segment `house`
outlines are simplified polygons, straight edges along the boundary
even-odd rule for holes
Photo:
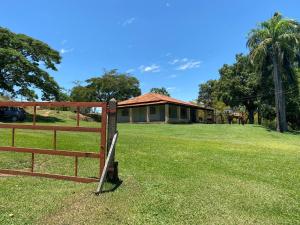
[[[154,122],[177,123],[191,123],[195,122],[212,123],[214,122],[214,109],[202,107],[192,103],[179,100],[164,95],[153,93],[148,93],[128,100],[122,101],[118,103],[118,122],[128,122],[132,123],[139,122]]]

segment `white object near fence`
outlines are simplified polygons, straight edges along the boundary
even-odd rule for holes
[[[118,136],[118,132],[116,132],[113,137],[112,143],[110,147],[109,154],[108,152],[107,158],[105,162],[105,165],[102,174],[100,178],[99,184],[97,189],[96,194],[100,194],[102,191],[105,180],[108,170],[108,168],[114,155],[115,147],[115,145],[117,141]]]

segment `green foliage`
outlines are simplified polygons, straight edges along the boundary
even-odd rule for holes
[[[249,60],[248,56],[238,54],[236,57],[236,62],[232,65],[224,65],[219,71],[220,75],[219,86],[219,98],[227,105],[234,107],[238,107],[241,105],[245,106],[247,110],[249,115],[249,119],[250,123],[254,123],[254,112],[257,108],[258,95],[259,87],[259,80],[258,76],[255,72]]]
[[[206,106],[213,107],[214,103],[213,105],[214,102],[217,98],[217,91],[218,81],[216,80],[209,80],[205,83],[203,83],[199,85],[199,86],[198,103],[202,103]]]
[[[160,87],[162,88],[151,88],[150,92],[153,93],[161,94],[166,96],[170,97],[170,95],[166,88],[164,87]]]
[[[275,102],[277,118],[277,129],[280,131],[285,131],[287,127],[286,124],[286,109],[288,110],[287,117],[290,122],[295,123],[297,119],[294,114],[297,110],[296,100],[288,94],[291,88],[297,88],[297,79],[295,69],[299,68],[300,36],[300,24],[294,20],[283,18],[279,13],[275,13],[271,19],[261,23],[258,28],[251,31],[249,35],[247,45],[250,49],[250,57],[257,70],[264,75],[273,76],[274,84]],[[290,110],[294,111],[291,116],[289,116]],[[288,99],[286,104],[285,99]],[[296,95],[298,95],[298,89]]]
[[[58,98],[59,101],[70,101],[71,99],[69,95],[65,90],[61,90],[59,93]]]
[[[71,91],[70,97],[71,101],[83,102],[87,101],[91,101],[93,100],[92,96],[92,92],[91,89],[87,88],[86,86],[78,85],[74,87],[73,87]]]
[[[225,64],[219,71],[220,75],[220,79],[216,81],[210,81],[199,86],[199,96],[198,100],[208,105],[212,105],[216,108],[216,100],[222,101],[225,105],[229,105],[233,109],[241,106],[245,106],[248,112],[250,122],[253,123],[254,119],[254,112],[258,112],[258,118],[262,117],[270,121],[275,119],[277,111],[278,115],[282,115],[277,109],[280,108],[286,113],[286,117],[290,127],[296,130],[300,128],[300,93],[299,89],[300,85],[300,74],[299,70],[300,58],[300,27],[299,23],[293,20],[283,18],[280,14],[276,13],[271,19],[260,24],[258,28],[251,31],[249,37],[247,44],[250,49],[250,55],[237,54],[235,63],[231,65]],[[281,105],[285,106],[286,110],[282,107],[275,107],[275,95],[280,96],[282,94],[283,98],[277,97],[277,105]],[[282,90],[276,83],[275,87],[275,80],[282,82]],[[274,74],[274,68],[279,68],[276,77]],[[279,100],[285,103],[279,104]]]
[[[17,34],[12,32],[7,29],[0,27],[0,91],[10,93],[12,97],[19,96],[23,96],[30,100],[38,98],[34,90],[35,89],[40,89],[42,93],[42,99],[47,100],[58,99],[60,90],[59,86],[51,76],[46,71],[41,68],[42,67],[56,71],[57,69],[55,65],[60,63],[61,58],[58,52],[50,48],[47,44],[23,34]]]
[[[78,83],[71,91],[71,95],[70,96],[72,101],[104,101],[106,102],[113,98],[119,101],[124,100],[140,95],[141,91],[139,87],[139,81],[134,77],[127,74],[118,73],[116,70],[105,71],[103,76],[91,78],[86,81],[88,85],[84,86]]]

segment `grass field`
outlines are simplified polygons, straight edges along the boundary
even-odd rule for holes
[[[97,197],[91,193],[96,190],[96,184],[82,184],[70,182],[28,177],[0,177],[0,224],[6,225],[13,224],[292,224],[300,224],[300,133],[279,134],[258,126],[220,125],[167,125],[161,124],[141,125],[119,124],[120,137],[117,148],[117,159],[120,165],[120,177],[123,181],[122,185],[113,192],[109,192]],[[59,133],[58,145],[60,149],[89,150],[97,151],[99,138],[96,134]],[[73,159],[44,156],[37,156],[37,170],[67,174],[73,174]],[[17,131],[16,146],[28,146],[50,148],[52,135],[46,132]],[[0,153],[0,168],[29,168],[30,155],[10,153]],[[94,177],[97,173],[97,162],[93,159],[79,160],[80,175]],[[0,130],[1,145],[9,145],[11,130]],[[71,120],[66,120],[62,117],[57,123],[71,123]],[[95,122],[89,125],[96,126]],[[83,142],[79,143],[79,137]]]

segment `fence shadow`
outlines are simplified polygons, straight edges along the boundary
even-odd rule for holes
[[[105,193],[114,192],[116,190],[122,185],[123,181],[121,180],[118,181],[114,183],[110,183],[112,182],[109,183],[113,185],[112,186],[102,191],[101,193]]]
[[[65,120],[58,118],[54,116],[50,116],[36,115],[36,122],[48,123],[65,122]],[[25,122],[32,122],[33,120],[33,114],[27,114],[26,117]]]

